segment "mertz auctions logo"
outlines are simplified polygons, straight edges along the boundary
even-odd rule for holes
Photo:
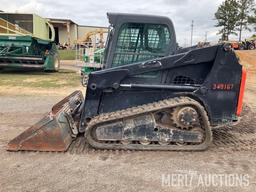
[[[189,172],[187,173],[182,173],[166,174],[162,174],[161,180],[162,186],[163,187],[185,187],[189,188],[198,187],[245,187],[249,186],[250,183],[248,174],[235,174],[237,173],[231,174],[199,174],[196,172]]]

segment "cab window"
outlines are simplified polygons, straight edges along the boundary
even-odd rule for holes
[[[166,56],[168,53],[168,47],[170,43],[170,38],[171,36],[168,28],[166,25],[158,24],[145,24],[131,23],[127,23],[122,25],[120,31],[118,35],[117,44],[114,54],[113,62],[112,66],[114,67],[144,61],[149,60],[154,58]]]

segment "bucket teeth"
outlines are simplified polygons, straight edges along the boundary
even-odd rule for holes
[[[31,151],[66,151],[72,142],[73,138],[76,137],[77,129],[75,125],[75,121],[72,116],[77,110],[83,101],[83,97],[81,91],[76,91],[55,105],[50,113],[43,118],[37,123],[19,135],[8,143],[7,150],[12,151],[26,150]],[[70,111],[74,111],[71,115]]]

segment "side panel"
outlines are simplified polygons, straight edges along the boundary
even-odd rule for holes
[[[161,100],[168,98],[171,98],[175,96],[175,93],[172,91],[156,90],[146,91],[148,90],[141,91],[143,90],[133,90],[131,91],[120,91],[112,93],[104,93],[99,107],[99,113],[103,113],[110,112],[131,107],[153,102]]]

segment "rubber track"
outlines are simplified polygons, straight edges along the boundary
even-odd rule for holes
[[[110,113],[102,114],[92,119],[88,125],[86,132],[86,137],[89,144],[93,147],[97,149],[110,149],[117,150],[115,149],[126,150],[180,150],[178,151],[185,150],[193,151],[196,150],[204,150],[210,145],[212,138],[212,134],[207,114],[202,105],[196,101],[188,97],[175,97],[177,98],[168,99],[148,104],[126,109]],[[172,144],[166,145],[152,144],[146,145],[136,144],[132,144],[124,145],[120,143],[111,143],[99,142],[93,138],[92,134],[94,129],[96,129],[98,125],[109,122],[114,121],[130,118],[143,114],[155,112],[180,106],[189,106],[187,105],[194,106],[198,110],[202,127],[205,131],[204,142],[200,144],[195,145],[180,145]]]
[[[213,141],[208,150],[206,151],[212,152],[210,151],[219,152],[228,152],[226,153],[241,151],[245,151],[256,152],[256,113],[252,111],[251,107],[245,106],[243,110],[241,121],[237,124],[233,126],[225,126],[220,128],[216,128],[212,130],[213,134]],[[99,154],[103,153],[116,154],[120,154],[118,155],[129,153],[141,152],[142,151],[128,150],[107,150],[97,149],[93,148],[89,145],[84,137],[78,137],[72,144],[69,149],[68,152],[72,154],[86,154],[95,153]],[[80,144],[83,143],[84,145]]]

